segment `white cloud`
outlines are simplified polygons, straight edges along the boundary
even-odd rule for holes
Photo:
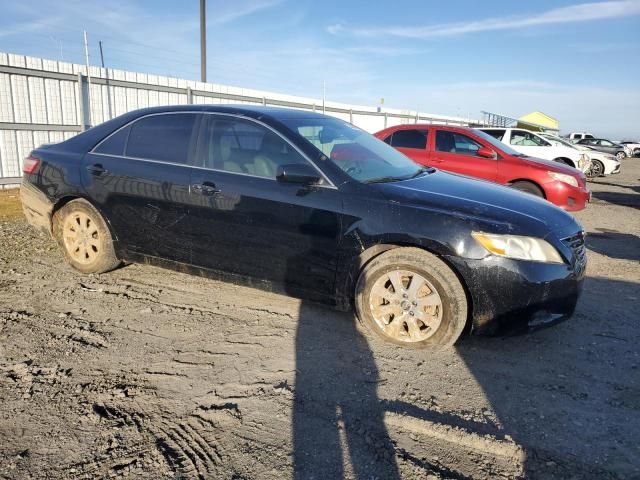
[[[490,18],[478,21],[439,24],[419,27],[411,27],[405,26],[350,28],[342,24],[334,24],[326,28],[328,32],[335,35],[344,34],[363,37],[378,36],[383,35],[410,38],[426,38],[455,36],[480,32],[517,29],[543,25],[582,22],[622,17],[640,14],[640,0],[623,0],[577,4],[566,7],[562,7],[535,14]]]
[[[225,9],[215,8],[213,6],[207,8],[207,20],[209,24],[224,24],[229,23],[238,19],[281,4],[284,0],[252,0],[245,2],[224,2],[223,5],[229,6]]]

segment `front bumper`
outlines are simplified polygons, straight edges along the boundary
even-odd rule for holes
[[[573,314],[580,294],[585,273],[586,262],[576,266],[565,264],[549,264],[536,262],[520,261],[494,256],[490,256],[483,259],[467,259],[452,256],[447,258],[464,279],[472,304],[472,332],[482,334],[490,334],[519,331],[525,331],[551,325],[567,319]]]
[[[584,209],[591,198],[591,193],[586,185],[577,187],[572,186],[564,182],[558,181],[553,181],[543,185],[547,200],[562,208],[567,211],[578,211]]]

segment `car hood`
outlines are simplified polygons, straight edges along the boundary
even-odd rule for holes
[[[443,213],[469,219],[473,226],[494,233],[507,233],[545,237],[553,232],[560,239],[574,234],[582,229],[572,216],[544,199],[497,184],[437,170],[432,173],[410,180],[377,184],[373,184],[390,202]]]
[[[535,157],[518,157],[523,161],[535,166],[540,167],[544,167],[547,169],[555,172],[564,173],[571,175],[576,175],[576,169],[568,165],[558,162],[550,160],[547,160]]]

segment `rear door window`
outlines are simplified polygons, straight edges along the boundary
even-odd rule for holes
[[[391,139],[391,146],[398,148],[426,149],[427,135],[427,131],[415,129],[404,129],[395,131]]]
[[[123,156],[127,139],[129,134],[130,127],[126,126],[112,134],[96,146],[93,152],[106,155]]]
[[[194,128],[198,114],[188,113],[172,113],[145,117],[133,123],[130,128],[130,132],[126,147],[126,156],[136,158],[182,164],[189,164],[190,153],[195,146],[196,133]]]

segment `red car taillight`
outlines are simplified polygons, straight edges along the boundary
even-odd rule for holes
[[[23,173],[28,174],[33,174],[38,168],[41,162],[38,158],[32,156],[28,156],[23,162]]]

